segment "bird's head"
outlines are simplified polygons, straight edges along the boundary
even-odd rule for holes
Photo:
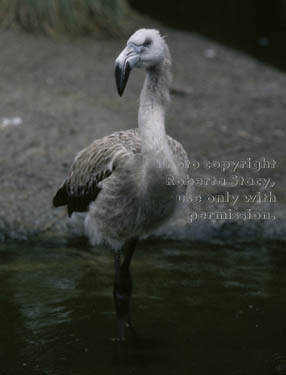
[[[166,48],[166,44],[163,38],[160,34],[158,30],[152,29],[139,29],[128,40],[125,48],[116,59],[115,64],[115,76],[117,89],[120,96],[123,94],[130,72],[134,67],[147,69],[161,63],[164,59]]]

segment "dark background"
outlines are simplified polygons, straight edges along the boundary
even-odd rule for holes
[[[253,0],[247,1],[225,0],[214,1],[212,0],[177,0],[174,2],[168,2],[164,0],[128,0],[132,7],[137,10],[159,20],[165,24],[175,28],[196,32],[210,38],[242,50],[252,55],[261,60],[271,64],[282,70],[286,71],[286,54],[285,50],[286,40],[286,0]]]

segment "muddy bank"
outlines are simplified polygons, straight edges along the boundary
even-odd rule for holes
[[[191,186],[191,195],[200,195],[203,201],[182,203],[183,210],[160,235],[172,237],[211,239],[259,237],[286,238],[285,211],[285,155],[286,79],[285,75],[249,57],[196,35],[176,31],[159,26],[163,34],[167,35],[173,59],[174,79],[172,101],[167,120],[167,132],[182,142],[189,154],[189,158],[200,163],[200,168],[190,169],[190,176],[196,178],[226,178],[237,175],[247,178],[270,178],[275,184],[270,186],[246,185],[197,184]],[[2,32],[0,36],[1,55],[0,60],[0,171],[0,238],[22,238],[46,230],[65,232],[65,211],[53,209],[51,202],[54,193],[66,174],[75,154],[94,139],[108,134],[113,131],[136,127],[138,99],[144,72],[132,72],[124,98],[118,97],[115,88],[113,70],[114,60],[126,41],[104,37],[55,41],[42,37],[13,32]],[[213,219],[188,220],[190,212],[225,212],[229,209],[241,212],[248,210],[268,212],[276,219],[259,220]],[[245,161],[250,158],[254,160],[276,160],[275,168],[265,168],[258,171],[253,168],[223,171],[217,167],[209,169],[202,167],[205,160]],[[244,194],[270,191],[276,197],[276,202],[246,203]],[[223,195],[227,192],[240,197],[234,206],[228,201],[210,202],[207,197],[214,194]]]

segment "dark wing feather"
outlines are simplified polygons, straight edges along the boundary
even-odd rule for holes
[[[66,179],[62,186],[59,189],[53,199],[53,203],[54,207],[64,206],[67,205],[68,213],[69,217],[74,212],[86,212],[90,203],[96,199],[101,189],[98,185],[102,180],[110,176],[112,172],[106,169],[105,173],[101,173],[97,175],[94,179],[89,180],[87,184],[83,185],[78,185],[75,190],[71,188],[69,179]]]

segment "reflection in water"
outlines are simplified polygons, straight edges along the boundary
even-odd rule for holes
[[[1,289],[0,328],[1,332],[0,351],[1,375],[68,374],[147,374],[145,372],[171,374],[177,373],[210,374],[286,374],[285,328],[286,296],[286,265],[282,243],[274,242],[258,246],[247,244],[234,246],[169,242],[140,242],[132,266],[134,285],[134,317],[137,328],[137,337],[130,336],[127,344],[120,347],[109,339],[116,334],[116,323],[112,298],[113,276],[113,257],[105,250],[93,252],[82,246],[68,245],[46,239],[36,242],[0,244],[0,275]]]

